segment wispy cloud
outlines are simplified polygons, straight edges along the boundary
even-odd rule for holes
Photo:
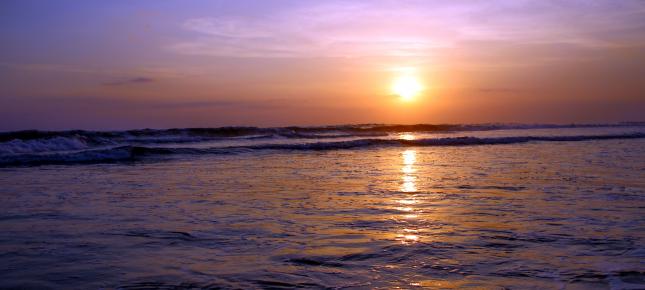
[[[516,93],[525,92],[526,90],[515,88],[495,87],[492,87],[488,88],[481,88],[477,90],[477,92],[484,93],[499,94],[512,93]]]
[[[113,86],[131,85],[144,84],[150,83],[155,81],[154,79],[147,77],[136,77],[132,78],[117,80],[103,83],[104,85]]]
[[[469,48],[464,44],[476,41],[495,41],[507,43],[570,43],[582,47],[608,46],[637,41],[630,32],[624,35],[619,32],[645,26],[645,2],[639,1],[455,1],[438,2],[418,1],[376,1],[362,2],[326,1],[321,4],[294,7],[261,17],[238,15],[193,18],[185,21],[182,25],[184,29],[193,33],[194,38],[171,44],[168,49],[182,54],[233,57],[325,57],[404,56],[419,57],[430,56],[442,49]],[[611,33],[598,34],[597,30],[615,31]]]
[[[136,75],[157,76],[161,76],[165,78],[190,77],[203,73],[198,70],[187,70],[178,71],[176,67],[153,66],[147,67],[143,66],[125,66],[117,68],[108,68],[100,66],[76,65],[56,63],[20,63],[0,62],[0,69],[19,70],[23,71],[42,72],[65,73],[92,75],[100,76],[104,78],[113,78],[116,80],[124,80],[123,75]],[[154,77],[144,77],[152,79]]]

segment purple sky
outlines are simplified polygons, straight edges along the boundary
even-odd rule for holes
[[[110,129],[252,125],[262,126],[354,123],[591,122],[643,121],[645,109],[645,1],[196,1],[54,1],[8,0],[0,2],[0,130],[39,129]],[[389,90],[393,80],[402,74],[413,74],[426,89],[412,102],[402,102]]]

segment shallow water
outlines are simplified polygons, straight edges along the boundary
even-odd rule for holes
[[[495,289],[644,289],[645,281],[645,138],[564,142],[533,142],[501,145],[372,147],[321,151],[267,150],[219,155],[179,156],[166,159],[135,162],[0,168],[0,287],[97,289],[102,288],[149,289],[177,286],[181,288],[380,288],[384,289],[421,287],[455,289],[472,288]]]

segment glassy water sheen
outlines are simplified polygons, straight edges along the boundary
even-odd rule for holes
[[[0,197],[0,287],[44,289],[85,289],[282,288],[405,289],[416,288],[451,289],[645,289],[645,151],[644,126],[608,128],[497,128],[490,130],[445,132],[392,130],[366,137],[364,132],[343,136],[276,136],[239,140],[239,136],[205,140],[148,142],[145,148],[170,148],[172,154],[141,153],[134,145],[114,142],[113,147],[87,140],[88,132],[62,136],[10,137],[1,144]],[[118,159],[67,158],[86,151],[125,147],[138,156]],[[69,142],[54,138],[75,138],[86,143],[72,144],[99,148],[73,148],[51,144]],[[551,136],[523,140],[528,136]],[[227,148],[225,154],[212,148]]]

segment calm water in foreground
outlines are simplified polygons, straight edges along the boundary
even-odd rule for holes
[[[425,287],[443,289],[645,289],[645,139],[641,138],[535,142],[457,146],[418,146],[414,144],[323,150],[238,150],[231,154],[176,155],[124,162],[22,166],[6,166],[0,169],[0,287],[75,289],[120,288],[124,289],[226,288],[317,288],[384,289]],[[533,130],[513,130],[512,136],[537,135]],[[463,134],[487,136],[505,134],[490,131]],[[420,138],[413,132],[400,138]],[[644,131],[642,127],[622,131]]]

